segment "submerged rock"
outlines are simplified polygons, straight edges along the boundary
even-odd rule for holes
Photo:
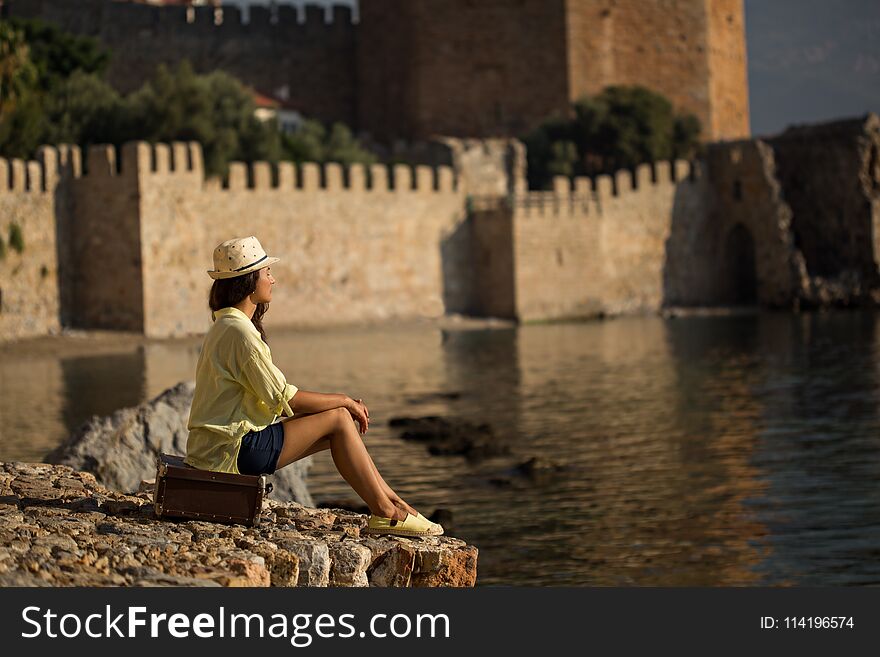
[[[182,455],[186,453],[187,425],[194,389],[194,382],[182,382],[135,408],[124,408],[104,418],[95,416],[83,425],[60,446],[47,455],[44,460],[49,463],[69,466],[76,470],[92,473],[101,484],[118,491],[136,490],[140,481],[156,476],[156,456],[162,452]],[[311,461],[307,458],[289,465],[270,477],[274,487],[273,494],[278,500],[290,500],[311,506],[312,500],[305,483],[305,477]]]
[[[404,417],[392,418],[389,422],[389,426],[402,430],[401,437],[406,440],[427,442],[429,454],[437,455],[463,455],[472,460],[509,453],[509,448],[495,433],[489,424],[477,424],[461,419],[451,419],[433,416],[415,418]]]
[[[542,485],[555,483],[559,480],[559,476],[570,471],[569,467],[539,456],[534,456],[515,465],[501,476],[496,476],[489,479],[489,483],[500,488],[523,488],[534,485]]]
[[[567,467],[542,457],[534,456],[515,466],[514,469],[515,473],[523,476],[536,483],[544,483],[553,480],[560,473],[565,471]]]
[[[341,510],[313,509],[294,502],[264,501],[260,525],[252,528],[199,521],[163,521],[154,517],[150,482],[144,482],[138,494],[119,493],[100,485],[93,474],[58,465],[22,463],[0,463],[0,586],[473,586],[476,579],[478,549],[449,536],[409,538],[360,535],[367,522],[366,516]]]

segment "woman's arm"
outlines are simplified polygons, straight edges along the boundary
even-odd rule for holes
[[[349,403],[354,401],[346,395],[342,394],[331,394],[307,391],[299,389],[289,401],[291,407],[295,413],[316,413],[341,407],[348,407]]]
[[[289,401],[291,408],[296,414],[303,413],[316,413],[341,407],[349,411],[353,419],[358,422],[362,434],[366,433],[369,423],[369,412],[361,400],[354,400],[343,394],[332,394],[298,390]]]

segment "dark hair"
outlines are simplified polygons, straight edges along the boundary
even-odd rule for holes
[[[209,306],[212,311],[216,311],[222,308],[234,306],[254,292],[260,275],[260,269],[243,275],[231,278],[214,280],[209,296]],[[264,342],[268,343],[261,319],[268,309],[269,303],[258,303],[251,320],[259,332]]]

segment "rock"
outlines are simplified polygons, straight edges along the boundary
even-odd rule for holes
[[[330,586],[343,587],[365,587],[369,586],[367,570],[372,560],[372,551],[368,548],[353,541],[345,540],[330,545],[331,566],[329,580]]]
[[[256,544],[252,549],[263,556],[270,575],[270,585],[277,587],[296,587],[299,579],[299,559],[297,555],[289,551],[281,549],[271,543]]]
[[[495,476],[487,479],[491,485],[501,488],[525,489],[534,485],[543,485],[558,481],[559,476],[571,469],[567,466],[559,464],[542,457],[535,456],[515,465],[500,476]]]
[[[545,483],[553,479],[560,473],[567,469],[566,467],[541,457],[535,456],[515,466],[514,471],[515,473],[523,476],[536,483]]]
[[[476,568],[478,553],[475,547],[462,544],[461,548],[454,550],[426,547],[418,552],[418,557],[415,563],[412,583],[412,587],[469,587],[474,585],[476,578]]]
[[[437,401],[452,401],[460,399],[462,397],[462,393],[457,391],[450,391],[446,392],[440,391],[438,392],[426,393],[409,397],[405,400],[410,404],[418,404]]]
[[[334,509],[341,509],[361,514],[369,514],[369,509],[362,501],[351,498],[344,499],[334,499],[321,501],[317,505],[318,508]]]
[[[194,382],[181,382],[153,399],[135,408],[124,408],[103,419],[96,416],[84,424],[61,445],[45,457],[46,463],[66,465],[76,470],[93,474],[95,479],[105,486],[123,492],[139,490],[142,480],[153,479],[156,473],[156,458],[159,453],[186,454],[187,424],[194,391]],[[273,484],[273,496],[278,500],[299,502],[311,506],[312,500],[304,482],[310,461],[303,459],[288,466],[268,478]],[[21,481],[20,486],[31,485],[25,481]],[[89,481],[80,481],[85,488]]]
[[[299,576],[296,586],[327,587],[329,583],[330,567],[330,556],[328,544],[315,540],[306,539],[295,542],[288,541],[278,544],[280,548],[285,549],[296,555],[299,561]]]
[[[373,562],[368,571],[368,576],[372,586],[389,587],[408,587],[416,559],[416,551],[407,545],[399,544],[385,552]]]
[[[409,418],[405,417],[393,418],[389,421],[389,426],[402,430],[401,438],[408,440],[427,442],[429,454],[437,455],[463,455],[472,460],[509,453],[509,448],[495,434],[491,426],[487,424],[476,424],[460,419],[449,419],[436,416],[427,416],[418,418]]]
[[[212,587],[219,587],[223,585],[218,582],[207,578],[186,577],[170,575],[149,567],[129,568],[127,574],[131,575],[134,579],[132,585],[144,587],[167,586]]]
[[[339,509],[313,509],[294,502],[269,501],[265,522],[255,528],[198,521],[164,521],[154,517],[148,495],[134,496],[112,491],[95,482],[93,477],[64,466],[0,463],[0,478],[13,492],[11,502],[0,507],[0,586],[346,586],[472,586],[476,580],[477,549],[449,536],[417,538],[359,535],[367,520],[366,516]]]

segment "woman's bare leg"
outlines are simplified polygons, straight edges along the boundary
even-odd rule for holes
[[[385,493],[395,506],[413,515],[417,515],[418,511],[406,503],[384,480],[378,470],[369,452],[367,452],[371,466],[377,478]],[[316,453],[330,448],[330,439],[325,437],[314,443],[300,458],[312,455]],[[287,418],[282,421],[286,422],[294,418]],[[279,469],[281,466],[281,458],[279,458]]]
[[[284,422],[284,444],[276,466],[276,470],[319,450],[322,439],[328,440],[334,462],[341,475],[364,501],[375,515],[403,520],[406,516],[390,499],[376,472],[375,467],[348,411],[342,408],[290,419]]]

